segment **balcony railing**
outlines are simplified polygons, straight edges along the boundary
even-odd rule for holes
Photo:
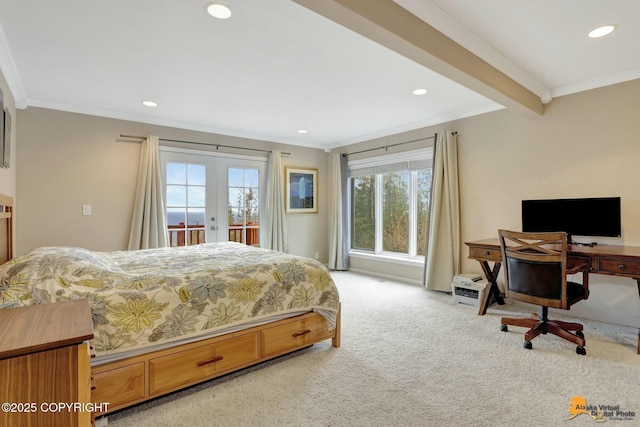
[[[228,233],[228,241],[235,242],[243,243],[249,246],[260,246],[259,234],[260,236],[260,231],[259,227],[253,227],[248,224],[247,228],[242,224],[229,224]],[[243,238],[243,230],[246,230],[246,242]]]
[[[169,244],[171,247],[182,246],[187,246],[205,243],[205,229],[204,225],[186,225],[182,222],[177,225],[168,225],[169,240]]]
[[[194,225],[186,225],[182,222],[177,225],[168,225],[169,243],[171,247],[183,246],[187,246],[205,243],[205,226],[200,224]],[[259,227],[251,226],[246,227],[242,224],[229,224],[228,229],[228,241],[242,243],[251,246],[260,246],[260,231]],[[244,231],[246,229],[246,240]]]

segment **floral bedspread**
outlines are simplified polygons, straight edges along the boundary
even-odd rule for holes
[[[338,292],[326,267],[314,260],[234,243],[211,243],[196,246],[135,251],[97,252],[72,247],[47,247],[34,250],[0,266],[0,308],[82,299],[90,301],[95,336],[94,343],[98,356],[141,348],[158,343],[173,341],[225,328],[231,325],[268,318],[275,313],[297,312],[301,310],[316,311],[326,317],[330,328],[334,327],[339,305]]]

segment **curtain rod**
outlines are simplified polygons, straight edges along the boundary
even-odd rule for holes
[[[160,141],[171,142],[184,143],[188,144],[203,145],[213,147],[215,147],[217,151],[220,147],[227,148],[245,150],[267,153],[271,152],[271,150],[267,150],[247,147],[234,146],[214,143],[208,143],[191,141],[171,139],[159,138]],[[120,134],[120,137],[123,138],[140,139],[141,141],[146,139],[146,137],[132,135],[128,135]],[[287,155],[292,155],[288,152],[283,152],[280,154]]]
[[[383,149],[387,150],[388,148],[402,145],[420,141],[434,139],[438,136],[436,132],[433,136],[416,139],[397,143],[369,149],[362,150],[350,153],[343,153],[342,155],[346,157],[357,154]]]

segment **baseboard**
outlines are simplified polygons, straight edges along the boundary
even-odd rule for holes
[[[618,325],[636,328],[640,327],[640,315],[632,313],[602,309],[595,307],[590,307],[589,310],[577,310],[577,304],[576,307],[572,307],[572,309],[568,311],[566,315],[573,316],[580,318]],[[562,310],[557,311],[562,313]]]
[[[383,278],[389,280],[396,281],[409,284],[421,286],[423,285],[422,281],[414,280],[406,278],[369,271],[349,267],[348,271],[351,272],[368,276],[378,277]]]

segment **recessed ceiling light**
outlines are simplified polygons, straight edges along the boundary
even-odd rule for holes
[[[308,131],[304,129],[301,129],[297,131],[300,134],[304,134],[308,133]]]
[[[231,10],[226,6],[221,4],[215,3],[207,3],[205,7],[208,14],[216,18],[221,19],[228,19],[231,15]]]
[[[427,89],[419,88],[420,89],[415,89],[413,92],[414,95],[423,95],[427,93],[428,92]]]
[[[145,100],[146,101],[142,101],[142,104],[149,107],[157,107],[158,105],[157,103],[153,101]]]
[[[606,25],[597,28],[593,30],[588,33],[588,37],[593,38],[603,37],[604,36],[609,34],[615,30],[616,29],[616,25]]]

